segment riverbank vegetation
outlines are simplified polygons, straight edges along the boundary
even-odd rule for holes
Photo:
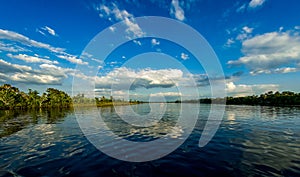
[[[83,95],[85,94],[78,94],[72,98],[66,93],[62,91],[52,88],[48,88],[45,93],[43,93],[40,95],[38,91],[30,89],[29,88],[28,93],[21,91],[16,87],[12,86],[8,84],[3,84],[5,85],[0,86],[0,109],[24,109],[47,108],[71,108],[74,106],[97,106],[99,107],[108,106],[129,105],[142,103],[136,100],[131,100],[127,101],[115,99],[113,97],[107,98],[103,96],[99,98],[88,98]]]
[[[197,100],[193,100],[183,101],[181,102],[190,103],[197,103],[212,104],[210,103],[219,104],[223,104],[225,103],[229,105],[251,105],[272,106],[300,106],[300,93],[295,93],[290,91],[278,92],[269,91],[269,92],[260,95],[256,95],[240,97],[236,97],[216,98],[205,98]],[[181,101],[176,101],[177,103]]]
[[[119,99],[115,99],[111,96],[108,98],[107,98],[104,96],[103,96],[99,98],[98,97],[94,98],[88,98],[83,95],[85,94],[78,94],[72,98],[74,106],[80,106],[78,107],[87,106],[94,106],[96,105],[97,107],[114,106],[130,105],[135,104],[139,104],[143,102],[136,100],[131,100],[127,101]]]
[[[77,95],[72,98],[66,93],[62,91],[52,88],[48,88],[45,93],[40,94],[35,90],[28,89],[28,93],[19,90],[19,89],[8,84],[3,84],[5,85],[0,86],[0,109],[17,109],[40,108],[70,108],[74,106],[99,106],[97,107],[110,106],[128,105],[144,103],[136,100],[123,101],[125,100],[115,99],[111,96],[107,98],[103,96],[98,98],[86,98],[83,93]],[[290,91],[278,92],[273,92],[271,91],[260,95],[256,95],[241,97],[212,98],[204,98],[197,100],[186,100],[181,102],[184,103],[199,103],[212,104],[210,103],[219,104],[242,105],[251,105],[274,106],[300,106],[300,93],[295,93]],[[180,101],[175,101],[175,103],[181,103]]]
[[[68,108],[72,106],[72,100],[70,96],[66,93],[62,91],[52,88],[48,88],[45,93],[40,94],[35,90],[28,89],[28,93],[23,92],[19,90],[19,89],[8,84],[3,84],[5,85],[0,86],[0,109],[17,109],[38,108]]]

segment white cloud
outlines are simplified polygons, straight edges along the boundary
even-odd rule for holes
[[[300,26],[295,26],[294,29],[299,30],[300,30]]]
[[[85,62],[84,62],[80,59],[73,55],[72,55],[65,53],[63,54],[65,55],[57,55],[58,58],[64,59],[72,63],[83,65],[87,65],[89,63]]]
[[[29,66],[10,63],[1,59],[0,60],[0,80],[3,82],[11,81],[16,82],[30,84],[37,84],[56,85],[60,85],[63,83],[64,79],[69,78],[67,77],[72,76],[80,78],[92,80],[94,78],[86,76],[82,73],[74,69],[70,68],[65,68],[57,66],[52,64],[44,63],[40,65],[39,64],[39,69],[34,69]]]
[[[150,101],[163,102],[167,101],[168,100],[176,100],[180,99],[185,95],[181,95],[183,94],[179,92],[159,92],[155,93],[152,93],[148,96],[150,96]]]
[[[46,36],[46,33],[51,35],[52,36],[58,36],[54,29],[51,28],[47,26],[43,26],[45,27],[41,27],[40,29],[36,29],[38,30],[36,31],[43,35]]]
[[[244,12],[246,10],[247,4],[243,4],[237,8],[236,11],[236,12],[240,13],[238,12]]]
[[[115,32],[116,31],[116,27],[114,27],[110,26],[109,29],[110,31]]]
[[[255,36],[246,40],[242,44],[242,51],[244,55],[237,60],[231,60],[227,63],[230,65],[246,65],[250,69],[250,73],[254,75],[256,74],[269,73],[281,73],[294,72],[298,70],[291,68],[298,67],[297,65],[300,61],[300,36],[298,33],[291,31],[286,32],[273,32],[267,33],[260,35]]]
[[[254,10],[258,8],[263,6],[263,4],[267,1],[265,0],[252,0],[248,3],[244,3],[237,8],[236,11],[238,13],[242,13],[247,11],[245,10]]]
[[[273,84],[257,84],[251,85],[241,84],[237,85],[232,82],[228,82],[226,85],[226,90],[228,94],[228,95],[237,97],[253,95],[257,95],[270,91],[278,91],[279,89],[279,85]]]
[[[228,38],[224,46],[227,47],[229,47],[236,42],[234,40],[233,38],[229,38],[229,40]]]
[[[46,36],[46,34],[42,31],[40,29],[36,29],[37,32],[44,36]]]
[[[4,73],[5,74],[11,73],[14,72],[19,72],[32,71],[32,68],[29,66],[14,64],[8,62],[1,59],[0,60],[0,72]]]
[[[17,82],[20,82],[34,84],[39,84],[56,85],[61,85],[62,83],[62,79],[63,78],[50,75],[44,74],[36,74],[25,72],[21,72],[23,73],[17,73],[13,74],[10,78],[10,80]]]
[[[138,40],[133,40],[134,43],[140,46],[143,44]]]
[[[69,74],[70,75],[75,75],[73,74],[77,71],[74,69],[68,68],[64,68],[50,64],[41,64],[40,66],[41,70],[38,72],[43,73],[44,73],[54,76],[62,77],[67,78]]]
[[[4,39],[13,41],[21,43],[30,47],[32,47],[43,48],[55,53],[59,53],[64,51],[66,50],[62,48],[52,47],[51,45],[39,42],[31,39],[21,34],[11,31],[0,29],[0,39]]]
[[[276,73],[285,73],[296,72],[300,70],[300,68],[288,67],[284,67],[282,68],[277,68],[273,71]]]
[[[181,55],[181,59],[185,60],[189,59],[189,55],[182,52]]]
[[[151,45],[154,46],[161,44],[159,43],[161,42],[156,39],[154,37],[151,41]]]
[[[163,69],[159,70],[145,69],[137,71],[127,68],[123,67],[121,68],[117,68],[107,74],[108,75],[97,77],[96,80],[96,88],[111,88],[112,84],[115,89],[120,90],[124,90],[122,89],[128,90],[129,88],[133,90],[137,88],[153,88],[157,87],[164,88],[169,88],[175,86],[182,79],[183,75],[183,71],[176,69]]]
[[[230,82],[226,84],[226,88],[228,92],[231,92],[236,89],[236,85],[232,82]]]
[[[230,47],[236,42],[243,42],[245,40],[250,38],[251,36],[252,38],[252,33],[254,29],[255,28],[247,27],[249,26],[245,26],[241,28],[237,28],[237,27],[232,29],[232,30],[227,29],[226,31],[228,35],[232,35],[230,36],[236,35],[236,37],[232,37],[228,38],[225,44],[224,43],[224,47]]]
[[[103,67],[101,65],[104,63],[103,60],[96,58],[91,54],[84,51],[81,55],[80,58],[84,60],[94,61],[98,63],[99,64],[101,64],[97,66],[99,67]],[[83,61],[80,63],[84,64],[88,64],[88,62],[83,62]],[[89,67],[92,65],[87,66]]]
[[[0,53],[1,51],[14,52],[20,52],[29,51],[29,50],[16,45],[3,43],[0,41]]]
[[[138,24],[135,22],[134,17],[132,14],[128,13],[128,11],[119,9],[116,4],[112,4],[112,7],[104,6],[106,5],[102,5],[99,7],[95,9],[99,11],[100,11],[101,17],[105,17],[111,20],[112,18],[117,21],[123,21],[123,22],[127,27],[126,31],[129,39],[141,37],[145,34],[144,33]]]
[[[251,37],[251,33],[252,33],[254,28],[251,28],[247,26],[244,26],[241,30],[241,32],[237,35],[236,40],[243,41],[246,39],[249,39],[247,38]]]
[[[170,15],[181,21],[185,20],[185,17],[184,10],[180,7],[179,2],[178,0],[172,0],[171,5],[170,11]]]
[[[281,26],[279,29],[279,32],[282,32],[284,28],[284,27]]]
[[[248,7],[253,9],[261,6],[264,4],[266,0],[252,0],[249,2],[249,6]]]
[[[254,28],[249,28],[248,26],[244,26],[242,29],[247,33],[252,33],[252,32]]]
[[[88,76],[79,71],[75,69],[69,68],[65,68],[57,66],[50,64],[41,64],[40,67],[42,69],[36,72],[46,74],[56,77],[63,78],[68,78],[68,76],[71,76],[91,81],[95,79],[95,77]]]
[[[30,47],[40,48],[45,49],[53,53],[59,58],[64,59],[72,63],[85,65],[88,62],[83,62],[82,60],[77,58],[76,56],[66,53],[64,48],[54,47],[48,44],[42,43],[31,39],[21,34],[11,31],[0,29],[0,39],[8,40],[15,43],[16,42],[20,43],[23,45]]]
[[[157,93],[151,93],[150,96],[155,97],[164,97],[168,96],[173,97],[179,97],[183,95],[179,92],[159,92]]]
[[[247,39],[248,35],[245,33],[240,33],[242,34],[238,34],[236,38],[236,40],[242,41],[246,39]]]
[[[57,75],[57,71],[56,69],[54,72],[56,75],[52,75],[44,71],[37,70],[33,70],[31,67],[24,65],[13,64],[0,59],[0,76],[2,81],[3,79],[3,82],[9,81],[25,83],[30,84],[61,84],[62,82],[62,78],[63,80],[66,76],[60,77],[62,76]]]
[[[24,54],[13,55],[9,53],[10,54],[7,54],[8,57],[13,58],[19,59],[24,61],[28,63],[41,63],[54,64],[58,64],[58,62],[57,61],[53,61],[46,59],[34,56],[31,56]]]
[[[47,26],[46,26],[42,29],[45,29],[47,32],[53,36],[56,36],[57,35],[54,29],[51,28]]]

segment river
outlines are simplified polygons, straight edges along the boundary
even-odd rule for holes
[[[281,176],[300,176],[300,107],[293,107],[232,106],[226,105],[223,119],[216,133],[206,146],[199,148],[199,139],[208,119],[208,113],[211,105],[201,105],[197,121],[190,135],[184,127],[175,126],[179,114],[180,104],[165,104],[166,110],[159,122],[149,127],[132,127],[122,121],[113,107],[105,107],[96,109],[80,108],[80,117],[71,110],[45,110],[23,111],[0,111],[0,176],[156,176]],[[137,142],[149,142],[168,137],[177,140],[185,140],[177,149],[158,159],[145,162],[129,162],[116,159],[99,150],[85,135],[78,124],[78,120],[88,118],[92,114],[100,114],[108,128],[121,139]],[[133,110],[143,116],[150,112],[150,106],[146,104],[132,105]],[[197,108],[198,104],[188,104],[189,109]],[[109,134],[106,130],[98,129],[103,134]],[[181,137],[186,136],[186,140]],[[117,109],[122,111],[121,107]],[[151,103],[154,105],[159,103]]]

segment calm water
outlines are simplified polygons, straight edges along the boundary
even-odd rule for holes
[[[224,118],[214,138],[203,148],[198,148],[198,142],[207,119],[210,105],[201,105],[200,113],[196,126],[191,134],[183,144],[176,150],[163,158],[149,162],[137,163],[121,161],[108,156],[101,152],[89,142],[80,129],[75,114],[71,111],[62,110],[34,111],[21,112],[17,111],[0,111],[0,176],[124,176],[228,176],[300,176],[300,108],[278,107],[232,106],[226,106]],[[118,136],[131,141],[152,141],[167,135],[174,139],[179,139],[185,134],[185,127],[175,127],[179,112],[179,104],[168,104],[164,115],[157,125],[149,127],[134,127],[130,126],[119,119],[114,109],[110,107],[100,108],[98,111],[102,116],[107,126]],[[149,105],[134,105],[133,109],[141,115],[149,114]],[[83,118],[98,113],[86,108],[81,110]],[[192,109],[200,105],[190,104],[188,109]]]

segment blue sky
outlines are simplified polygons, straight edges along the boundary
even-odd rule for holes
[[[226,90],[228,95],[237,96],[259,94],[270,90],[277,91],[291,90],[300,93],[299,75],[300,67],[300,18],[299,10],[300,2],[296,0],[281,1],[277,0],[233,0],[219,1],[215,0],[165,1],[159,0],[139,1],[135,0],[119,1],[103,1],[99,0],[79,1],[32,1],[2,0],[0,9],[0,84],[7,83],[15,85],[25,91],[30,87],[42,92],[48,87],[59,88],[71,94],[74,79],[91,80],[95,81],[97,95],[108,95],[112,93],[121,99],[126,91],[125,87],[126,83],[133,82],[128,92],[137,99],[151,95],[159,97],[163,96],[174,98],[181,96],[188,98],[194,98],[188,88],[179,94],[178,86],[187,87],[189,78],[193,78],[196,83],[200,96],[210,96],[209,84],[205,69],[187,49],[171,41],[157,38],[143,38],[143,31],[134,17],[159,16],[175,19],[190,26],[200,33],[207,41],[215,52],[224,71]],[[105,59],[98,59],[84,51],[86,47],[98,33],[108,28],[115,33],[119,30],[109,26],[124,20],[123,23],[131,34],[139,39],[130,41],[119,47]],[[94,78],[83,72],[78,68],[93,68],[97,68],[97,74]],[[217,82],[220,78],[216,74],[211,82]],[[116,86],[113,93],[111,86],[112,82]]]

